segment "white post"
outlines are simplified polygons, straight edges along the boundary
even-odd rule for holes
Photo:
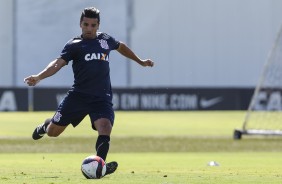
[[[13,8],[14,1],[0,0],[0,23],[1,27],[0,32],[0,39],[2,43],[0,46],[0,86],[10,86],[15,85],[14,82],[14,76],[15,71],[13,71],[14,58],[13,55],[13,42],[14,44],[13,37],[14,32],[13,28],[14,24],[13,22],[14,18]]]
[[[133,5],[134,1],[132,0],[127,0],[126,5],[127,3],[127,18],[126,25],[127,23],[126,32],[126,42],[129,47],[131,47],[131,32],[133,28],[134,22],[134,18]],[[130,59],[127,59],[126,70],[126,85],[127,87],[131,87],[132,86],[131,75],[131,63]]]

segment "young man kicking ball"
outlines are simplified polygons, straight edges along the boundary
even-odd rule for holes
[[[85,116],[89,115],[93,129],[98,132],[98,137],[96,143],[96,154],[105,160],[109,150],[111,133],[114,122],[114,113],[112,105],[112,93],[110,77],[109,58],[110,51],[117,50],[119,53],[145,67],[153,67],[154,62],[149,59],[142,60],[129,48],[123,43],[115,39],[106,33],[98,32],[100,21],[100,12],[95,6],[83,9],[80,20],[80,27],[82,31],[82,35],[72,39],[66,44],[58,58],[48,64],[46,68],[38,74],[27,77],[23,80],[30,86],[36,86],[39,81],[51,76],[57,72],[71,61],[74,75],[74,84],[58,107],[53,117],[46,119],[44,123],[38,126],[34,131],[32,137],[35,141],[41,138],[46,134],[51,137],[56,137],[60,135],[70,123],[74,128],[83,120]],[[113,173],[118,168],[118,163],[114,161],[106,164],[106,175]]]

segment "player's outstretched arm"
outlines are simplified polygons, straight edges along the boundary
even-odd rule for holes
[[[66,65],[66,62],[62,59],[59,58],[49,63],[47,67],[42,71],[36,75],[32,75],[25,78],[24,81],[26,83],[30,86],[35,86],[39,81],[44,79],[53,75],[57,72],[64,66]]]
[[[154,62],[150,59],[147,59],[143,60],[138,57],[128,46],[127,48],[127,45],[121,42],[120,41],[120,45],[118,49],[117,50],[119,53],[128,58],[135,61],[142,66],[146,67],[147,66],[153,67],[154,66]]]

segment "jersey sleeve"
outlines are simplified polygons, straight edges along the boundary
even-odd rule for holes
[[[111,40],[110,44],[111,42],[111,46],[112,50],[115,50],[119,48],[120,42],[115,39],[116,38],[111,37],[112,42]]]
[[[104,34],[103,36],[106,38],[107,38],[107,40],[110,50],[115,50],[119,48],[120,43],[121,42],[117,40],[113,37],[105,33]]]
[[[62,51],[61,52],[60,56],[57,58],[60,58],[66,61],[68,65],[69,61],[73,60],[74,52],[74,50],[73,45],[71,41],[69,41],[64,47]]]

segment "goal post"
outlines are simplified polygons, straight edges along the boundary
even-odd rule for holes
[[[233,134],[234,139],[241,139],[242,135],[282,135],[282,25],[277,35],[275,41],[266,61],[259,81],[255,89],[250,103],[247,111],[245,117],[243,124],[242,129],[235,129]]]

